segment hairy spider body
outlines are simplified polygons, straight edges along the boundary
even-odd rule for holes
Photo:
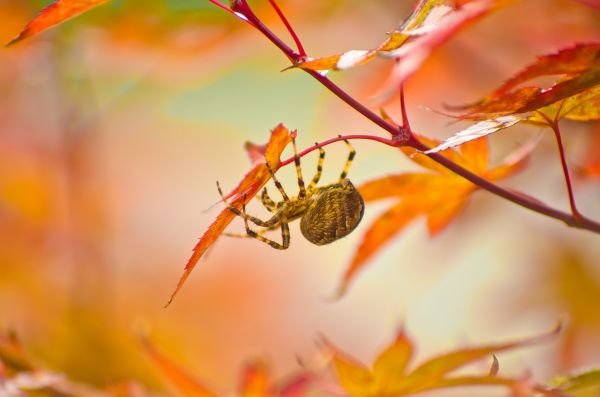
[[[318,245],[323,245],[328,244],[345,236],[352,232],[359,224],[364,213],[364,202],[360,194],[348,178],[341,181],[342,182],[319,188],[313,193],[308,207],[302,216],[300,226],[303,236],[312,243]]]
[[[240,210],[228,204],[218,184],[219,193],[232,212],[244,219],[246,234],[226,234],[235,237],[248,237],[255,238],[277,249],[288,249],[290,242],[289,223],[297,219],[301,219],[300,229],[303,235],[309,242],[318,245],[325,245],[337,240],[351,233],[360,222],[364,213],[364,202],[359,192],[346,176],[355,155],[355,151],[347,140],[345,141],[350,150],[349,157],[337,183],[316,188],[321,176],[325,153],[323,149],[319,148],[320,154],[317,167],[317,172],[310,183],[306,188],[303,180],[295,140],[292,140],[294,151],[294,159],[300,193],[295,197],[289,197],[267,163],[272,178],[277,188],[283,197],[283,201],[275,203],[269,196],[265,187],[260,198],[262,203],[268,211],[272,212],[273,216],[265,221],[259,219],[246,213],[245,206]],[[282,234],[282,244],[262,236],[264,232],[281,228]],[[249,226],[249,221],[262,228],[259,232],[252,230]]]

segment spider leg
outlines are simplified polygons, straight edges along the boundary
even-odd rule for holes
[[[347,177],[348,172],[351,164],[356,154],[356,152],[348,140],[344,140],[350,151],[349,155],[343,170],[339,178],[340,182]]]
[[[239,238],[244,238],[253,237],[246,233],[222,233],[223,236]],[[269,231],[271,231],[276,229],[281,226],[279,225],[276,225],[269,227],[256,231],[257,235],[261,235]]]
[[[300,157],[298,156],[296,143],[295,138],[292,138],[293,149],[294,153],[294,160],[297,177],[299,189],[299,193],[298,198],[302,198],[306,196],[306,191],[305,184],[303,179],[301,170]]]
[[[275,227],[279,225],[280,221],[279,216],[276,215],[266,221],[260,219],[253,216],[249,215],[245,211],[240,211],[229,203],[225,198],[220,186],[217,181],[217,187],[222,199],[227,206],[230,211],[234,213],[234,214],[243,218],[245,222],[250,221],[258,226],[265,227]],[[245,208],[245,195],[244,198],[243,203],[243,208]]]
[[[276,206],[275,202],[271,199],[267,192],[267,188],[265,187],[262,192],[261,196],[260,196],[262,204],[267,210],[271,212],[275,212],[276,210]]]
[[[325,155],[325,151],[320,146],[319,151],[319,157],[317,167],[317,171],[309,185],[309,189],[314,188],[318,183],[321,177]],[[319,143],[315,143],[316,146]]]
[[[261,232],[268,230],[269,228],[256,232],[250,229],[248,222],[249,217],[244,216],[246,215],[245,208],[245,202],[242,207],[242,212],[244,215],[243,217],[246,231],[248,237],[255,238],[269,245],[273,248],[281,250],[287,249],[290,244],[290,238],[289,227],[287,222],[281,222],[282,238],[282,244],[267,238],[261,235]],[[272,229],[276,228],[274,226]]]
[[[279,191],[282,196],[284,201],[287,202],[289,201],[289,198],[286,193],[281,184],[275,176],[275,175],[272,169],[268,163],[267,161],[266,165],[273,180],[275,185]]]

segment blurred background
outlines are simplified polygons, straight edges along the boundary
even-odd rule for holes
[[[423,221],[411,226],[375,257],[340,301],[330,300],[365,228],[387,204],[368,205],[362,225],[350,236],[331,245],[319,247],[309,244],[292,224],[290,250],[279,252],[254,240],[220,239],[196,268],[171,307],[163,308],[196,242],[221,209],[215,181],[230,190],[250,167],[243,142],[266,143],[270,129],[280,122],[297,131],[300,148],[344,133],[384,134],[300,71],[279,72],[288,65],[285,58],[255,31],[203,0],[117,0],[0,53],[0,330],[16,330],[28,350],[48,368],[69,374],[72,379],[100,385],[134,378],[157,390],[165,387],[133,335],[133,328],[144,327],[161,348],[217,391],[233,392],[240,367],[252,357],[264,357],[280,376],[298,368],[297,357],[310,358],[316,351],[315,340],[320,333],[367,363],[391,339],[401,324],[418,341],[420,358],[464,344],[523,336],[549,329],[559,320],[567,320],[567,330],[552,343],[502,356],[501,367],[516,375],[528,369],[539,379],[600,362],[600,241],[598,235],[573,229],[484,192],[477,192],[459,219],[437,238],[429,240]],[[581,41],[600,38],[600,11],[569,0],[527,0],[501,11],[465,30],[440,49],[408,83],[407,94],[412,127],[422,135],[443,138],[464,127],[426,109],[475,101],[541,54]],[[412,0],[280,1],[311,56],[325,56],[350,49],[373,48],[410,13]],[[526,126],[513,128],[491,138],[493,160],[498,161],[533,136],[544,135],[528,169],[505,183],[557,207],[569,208],[554,140],[548,131]],[[600,219],[599,124],[566,122],[562,123],[580,211],[594,219]],[[384,175],[414,170],[415,166],[389,147],[356,140],[357,158],[349,175],[356,185]],[[331,77],[370,107],[380,106],[373,98],[385,82],[390,63],[380,60]],[[7,43],[48,1],[0,0],[0,40]],[[348,153],[344,145],[330,145],[322,184],[335,180]],[[256,11],[273,30],[287,36],[266,1],[256,0]],[[294,170],[289,167],[280,171],[282,182],[292,195],[296,189]],[[302,158],[307,179],[316,168],[316,154]],[[399,106],[394,99],[384,106],[398,120]],[[262,206],[254,204],[249,211],[264,217]],[[228,230],[242,232],[243,224],[234,221]]]

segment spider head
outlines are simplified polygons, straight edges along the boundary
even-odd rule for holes
[[[325,245],[337,240],[347,235],[355,229],[360,222],[364,213],[364,202],[360,194],[349,179],[346,178],[337,183],[319,188],[316,191],[311,198],[311,203],[301,220],[301,232],[307,240],[317,245]]]

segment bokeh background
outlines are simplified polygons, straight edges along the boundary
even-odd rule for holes
[[[408,228],[372,261],[342,300],[330,300],[366,226],[386,205],[368,206],[363,224],[350,236],[329,246],[315,247],[302,238],[297,225],[293,225],[291,249],[280,252],[256,241],[221,238],[197,267],[173,305],[163,308],[196,242],[220,210],[215,181],[231,189],[250,167],[243,147],[244,141],[266,142],[270,129],[280,122],[297,131],[301,148],[342,133],[382,133],[300,71],[279,72],[288,65],[280,53],[249,27],[202,0],[115,1],[0,53],[0,328],[16,330],[31,353],[46,366],[81,381],[100,385],[133,378],[159,390],[166,387],[132,335],[142,326],[162,349],[216,389],[228,393],[234,390],[240,367],[252,357],[265,357],[280,376],[298,368],[297,356],[309,359],[317,352],[315,341],[320,333],[367,362],[388,343],[402,324],[418,342],[420,358],[464,344],[516,337],[547,330],[560,320],[566,320],[567,330],[552,343],[502,356],[501,367],[516,375],[528,369],[540,380],[575,369],[600,363],[600,241],[597,235],[573,229],[480,191],[460,217],[440,236],[430,241],[421,221]],[[427,109],[469,102],[481,97],[540,54],[600,36],[600,11],[569,0],[526,0],[493,15],[451,39],[408,83],[407,91],[412,127],[421,134],[443,138],[462,127]],[[413,1],[319,1],[289,0],[280,2],[313,57],[375,46],[408,15]],[[505,183],[553,205],[569,208],[553,136],[537,127],[515,127],[491,138],[493,157],[497,161],[535,135],[543,136],[528,169]],[[600,220],[600,189],[597,165],[600,129],[595,123],[564,122],[563,126],[579,207],[589,217]],[[356,184],[384,175],[412,170],[415,166],[386,146],[356,141],[357,158],[349,175]],[[376,109],[375,95],[385,82],[390,63],[379,61],[332,77],[361,100]],[[7,43],[48,1],[0,0],[0,40]],[[347,154],[344,144],[328,146],[323,182],[335,180]],[[278,33],[286,34],[265,1],[255,1],[257,11]],[[282,181],[292,195],[296,185],[292,167],[280,171]],[[305,176],[315,171],[316,155],[303,158]],[[398,118],[398,103],[394,99],[384,106]],[[242,223],[232,223],[231,231],[242,231]],[[251,211],[263,215],[260,205],[251,206]]]

